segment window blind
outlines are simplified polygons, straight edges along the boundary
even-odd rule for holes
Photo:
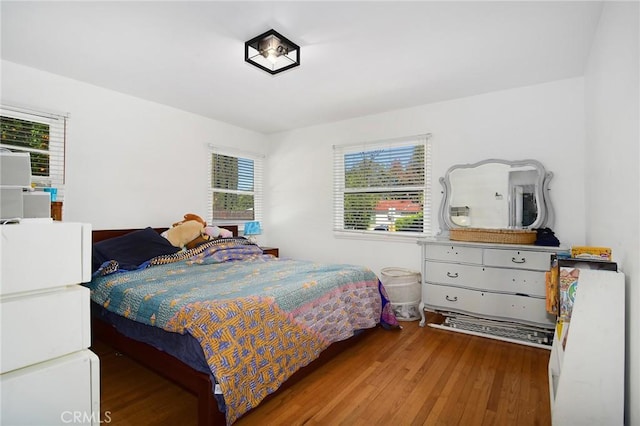
[[[334,230],[355,233],[364,233],[373,232],[384,236],[383,232],[392,232],[396,235],[414,236],[418,234],[430,233],[431,227],[431,175],[430,171],[431,153],[428,134],[404,138],[353,145],[334,146]]]
[[[31,167],[32,183],[36,188],[49,187],[57,188],[57,201],[64,201],[66,128],[68,119],[68,115],[63,115],[32,110],[25,108],[6,105],[0,105],[1,147],[16,152],[26,152],[30,154],[31,160]]]
[[[261,154],[245,153],[225,148],[209,146],[209,172],[210,180],[208,198],[208,212],[209,222],[215,225],[237,224],[249,221],[262,221],[263,211],[262,201],[263,197],[263,168],[264,158]]]

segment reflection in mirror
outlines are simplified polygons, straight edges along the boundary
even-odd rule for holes
[[[458,227],[505,229],[530,229],[549,226],[553,218],[547,187],[553,173],[547,173],[541,163],[534,160],[529,160],[512,162],[503,160],[486,160],[479,163],[453,166],[440,181],[445,189],[440,212],[440,222],[447,229]]]

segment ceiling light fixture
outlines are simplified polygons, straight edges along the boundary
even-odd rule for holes
[[[245,43],[245,61],[273,75],[286,70],[300,65],[300,47],[272,29],[250,40]]]

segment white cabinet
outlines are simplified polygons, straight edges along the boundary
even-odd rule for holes
[[[59,223],[25,223],[0,226],[0,317],[2,324],[0,335],[0,398],[3,424],[99,424],[99,359],[89,349],[90,343],[90,313],[89,290],[77,284],[91,280],[91,226],[86,224]]]
[[[0,374],[88,348],[90,344],[90,311],[89,292],[87,288],[75,285],[61,288],[56,291],[41,292],[24,295],[2,297],[0,301],[2,325],[2,342],[0,364]]]
[[[624,417],[625,316],[625,283],[624,274],[610,271],[581,269],[570,323],[559,323],[553,343],[549,364],[549,382],[552,422],[553,426],[605,425],[610,426],[623,425]]]
[[[556,254],[560,252],[566,253],[566,249],[528,245],[487,244],[434,239],[426,239],[418,242],[422,247],[422,274],[423,280],[421,310],[422,320],[420,326],[425,324],[424,309],[442,312],[453,312],[487,319],[517,323],[529,326],[553,329],[556,317],[546,312],[546,286],[545,273],[550,270]]]
[[[0,375],[0,388],[2,404],[1,424],[14,425],[98,425],[100,421],[99,390],[99,359],[91,350],[82,350],[65,356],[6,373]]]

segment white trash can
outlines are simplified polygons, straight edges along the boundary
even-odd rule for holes
[[[381,269],[381,280],[387,292],[395,314],[398,320],[403,321],[412,321],[420,319],[419,304],[421,300],[421,273],[404,268],[392,267]]]

